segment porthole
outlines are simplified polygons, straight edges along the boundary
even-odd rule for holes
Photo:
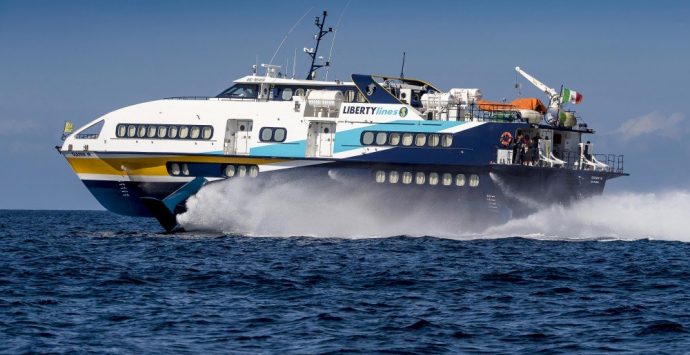
[[[464,186],[465,184],[465,175],[463,174],[457,174],[456,177],[455,182],[456,186]]]
[[[393,132],[389,134],[389,144],[392,145],[398,145],[400,142],[400,137],[401,139],[400,133]]]
[[[475,174],[473,174],[470,176],[469,185],[471,187],[477,187],[479,184],[479,176]]]
[[[437,185],[439,181],[439,177],[438,173],[433,172],[429,174],[429,184],[432,185]]]
[[[405,184],[410,184],[412,181],[412,173],[410,172],[403,172],[402,177],[402,183]]]
[[[236,169],[234,165],[227,165],[224,172],[226,177],[232,177],[235,175]]]
[[[376,144],[379,145],[385,145],[387,140],[387,133],[385,132],[378,132],[376,135]]]
[[[404,146],[408,146],[412,145],[413,141],[413,135],[410,133],[404,133],[402,136],[402,145]]]
[[[390,171],[388,175],[388,179],[389,183],[393,184],[398,183],[399,179],[399,175],[398,171]]]
[[[452,184],[452,174],[448,173],[444,173],[442,176],[442,183],[444,186],[448,186]]]
[[[453,140],[453,136],[450,134],[443,134],[441,137],[441,145],[444,147],[450,147],[452,144]]]
[[[139,125],[137,132],[137,137],[142,138],[144,138],[146,135],[147,128],[146,125]]]
[[[415,137],[415,145],[419,147],[424,146],[426,143],[426,134],[422,133],[418,133]]]
[[[425,173],[421,172],[417,172],[415,176],[415,180],[416,184],[421,185],[425,183]]]
[[[247,172],[246,166],[241,165],[241,166],[238,167],[237,172],[239,177],[243,177],[246,176],[246,172]]]
[[[210,126],[205,126],[203,129],[202,133],[202,137],[205,139],[211,139],[213,131],[212,127]]]
[[[189,131],[189,127],[187,126],[180,126],[179,128],[178,137],[182,139],[186,139],[188,137]]]
[[[178,127],[176,126],[170,126],[169,130],[168,131],[168,138],[177,138],[178,131]]]
[[[125,137],[126,133],[127,133],[127,129],[126,125],[120,124],[117,127],[117,137]]]
[[[276,128],[274,132],[273,137],[274,141],[279,142],[284,142],[286,138],[286,129],[284,128]]]
[[[440,138],[439,134],[430,134],[428,138],[428,145],[431,147],[435,147],[439,145]]]
[[[134,125],[128,125],[127,130],[127,136],[131,138],[132,138],[136,136],[136,126]]]
[[[249,169],[249,176],[253,178],[258,176],[258,172],[259,172],[258,166],[250,166]]]
[[[260,132],[260,140],[264,142],[268,141],[272,141],[271,140],[273,134],[273,130],[270,128],[262,128]]]
[[[149,125],[147,131],[147,137],[149,138],[153,138],[156,136],[157,130],[157,126],[153,125]]]
[[[327,133],[326,134],[330,133],[330,129],[327,127],[326,126],[323,130],[323,133]]]
[[[192,126],[190,130],[190,138],[193,139],[198,139],[200,135],[200,132],[201,130],[199,126]]]
[[[290,88],[284,88],[281,95],[282,100],[286,101],[290,101],[292,99],[293,93],[292,89]]]
[[[179,164],[176,163],[172,163],[170,166],[170,171],[172,175],[179,175],[181,171],[180,168]]]
[[[181,170],[182,174],[188,176],[190,173],[188,166],[186,163],[182,163],[184,164],[181,164]]]
[[[371,132],[367,131],[368,132],[364,132],[362,136],[362,144],[365,145],[369,145],[373,144],[375,135],[373,134],[375,133]]]
[[[378,183],[384,183],[386,179],[386,173],[382,170],[377,170],[375,173],[375,181]]]
[[[167,126],[162,125],[158,127],[157,137],[160,138],[165,138],[167,135],[168,130]]]

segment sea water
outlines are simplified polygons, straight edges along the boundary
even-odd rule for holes
[[[688,195],[681,192],[654,194],[614,194],[584,202],[576,206],[547,208],[527,218],[491,228],[483,233],[455,231],[437,224],[428,228],[439,233],[423,233],[422,218],[411,215],[406,221],[384,220],[378,225],[373,210],[360,217],[351,210],[353,201],[346,201],[335,211],[296,205],[286,209],[291,196],[288,190],[277,191],[280,199],[263,194],[256,203],[237,210],[210,188],[190,203],[190,211],[181,219],[192,232],[164,235],[154,220],[124,217],[101,211],[0,211],[0,353],[85,353],[333,353],[454,353],[458,352],[511,353],[553,352],[558,353],[620,351],[681,353],[690,350],[690,240],[687,230]],[[308,225],[295,208],[326,217],[329,213],[346,211],[358,223],[345,223]]]

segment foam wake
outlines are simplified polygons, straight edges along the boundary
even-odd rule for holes
[[[607,194],[583,200],[567,207],[556,205],[547,207],[525,218],[512,220],[503,225],[492,227],[484,232],[488,235],[513,235],[552,239],[619,239],[626,240],[645,239],[672,240],[690,242],[690,191],[667,191],[654,193],[636,193],[626,192]]]
[[[405,235],[412,236],[433,236],[457,239],[497,238],[519,236],[543,239],[575,240],[608,239],[632,240],[645,238],[667,240],[690,241],[690,191],[672,191],[656,193],[622,193],[608,194],[580,201],[567,207],[556,205],[543,208],[529,216],[485,229],[477,230],[467,227],[468,223],[440,210],[437,206],[421,204],[395,204],[384,195],[359,186],[315,181],[294,183],[276,180],[258,184],[249,179],[234,179],[209,184],[187,202],[188,211],[177,218],[187,230],[219,231],[224,233],[257,236],[309,236],[355,238]]]

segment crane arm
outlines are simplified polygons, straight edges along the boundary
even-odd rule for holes
[[[521,69],[520,67],[515,67],[515,70],[520,74],[526,79],[538,88],[549,96],[552,101],[558,96],[558,93],[554,89],[547,86],[538,80],[522,70]]]

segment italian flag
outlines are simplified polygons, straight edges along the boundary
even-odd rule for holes
[[[579,104],[582,100],[582,95],[578,92],[565,88],[563,88],[561,95],[561,103],[565,103],[570,102],[570,103]]]

